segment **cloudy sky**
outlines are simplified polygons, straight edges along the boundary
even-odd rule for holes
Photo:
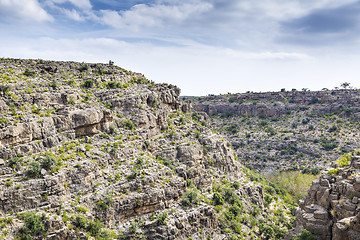
[[[83,62],[107,62],[111,59],[117,65],[133,71],[144,73],[146,77],[157,82],[173,83],[182,89],[182,95],[200,95],[254,91],[277,91],[282,88],[299,90],[306,88],[313,90],[338,87],[344,82],[350,82],[353,87],[360,87],[360,1],[350,0],[153,0],[146,1],[132,0],[0,0],[0,57],[23,58],[39,58],[53,60],[73,60]]]

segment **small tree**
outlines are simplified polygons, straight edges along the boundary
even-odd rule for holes
[[[345,89],[347,89],[350,85],[350,83],[346,82],[345,82],[340,85],[340,86]]]
[[[8,85],[0,85],[0,92],[2,96],[6,96],[4,95],[9,91],[11,87]]]

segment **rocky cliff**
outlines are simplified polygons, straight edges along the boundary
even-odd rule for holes
[[[244,173],[242,165],[236,158],[230,144],[220,135],[208,128],[210,121],[206,114],[192,112],[192,105],[179,99],[180,89],[174,86],[150,82],[144,76],[110,64],[93,64],[36,60],[0,59],[0,66],[0,217],[1,239],[183,239],[187,238],[202,239],[245,239],[282,237],[291,226],[288,209],[271,186],[265,192],[261,186],[267,185],[249,172]]]
[[[296,220],[297,230],[304,228],[312,233],[320,240],[356,240],[360,239],[360,154],[357,152],[351,156],[347,155],[338,161],[334,168],[323,174],[318,180],[314,181],[305,199],[300,202],[300,206],[296,210]]]
[[[312,172],[316,174],[322,169],[329,167],[333,159],[337,159],[345,153],[360,148],[359,121],[359,109],[360,94],[359,90],[341,90],[307,91],[292,91],[257,93],[231,94],[217,96],[197,97],[186,97],[194,103],[194,110],[205,112],[211,116],[212,124],[218,132],[227,136],[240,160],[248,167],[267,172],[282,170],[300,170],[304,172]]]

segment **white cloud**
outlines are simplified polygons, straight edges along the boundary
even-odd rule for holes
[[[33,21],[38,22],[49,21],[53,21],[53,17],[50,15],[42,8],[37,0],[0,0],[0,19],[2,18],[7,20],[24,21]]]
[[[92,7],[90,0],[48,0],[47,3],[49,5],[54,7],[54,4],[59,4],[63,3],[68,2],[72,3],[73,5],[81,9],[86,10],[90,10]]]
[[[76,21],[83,21],[85,20],[84,17],[82,17],[79,13],[79,12],[74,9],[70,10],[66,9],[61,9],[62,12],[69,18]]]
[[[134,5],[131,9],[119,12],[111,10],[100,10],[102,22],[106,24],[117,28],[128,27],[138,28],[143,27],[159,27],[165,24],[178,24],[190,18],[195,17],[199,14],[206,12],[212,9],[212,5],[209,3],[201,1],[183,1],[179,2],[169,1],[173,4],[166,4],[167,1],[159,1],[152,5],[140,4]]]

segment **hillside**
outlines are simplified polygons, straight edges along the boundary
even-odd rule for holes
[[[307,91],[290,91],[259,93],[230,94],[226,95],[201,97],[186,97],[194,103],[194,110],[205,112],[211,116],[211,121],[216,131],[227,136],[241,162],[250,168],[268,172],[287,170],[300,170],[317,174],[319,170],[326,169],[334,159],[340,158],[343,154],[360,148],[360,94],[359,90],[343,89],[341,90]]]
[[[0,64],[0,217],[1,239],[216,239],[257,239],[282,238],[291,227],[293,219],[289,213],[295,206],[284,190],[266,181],[260,176],[244,168],[235,155],[230,143],[209,127],[210,121],[206,114],[193,112],[191,103],[180,100],[180,88],[166,84],[154,84],[141,75],[110,64],[94,64],[37,60],[1,59]]]

